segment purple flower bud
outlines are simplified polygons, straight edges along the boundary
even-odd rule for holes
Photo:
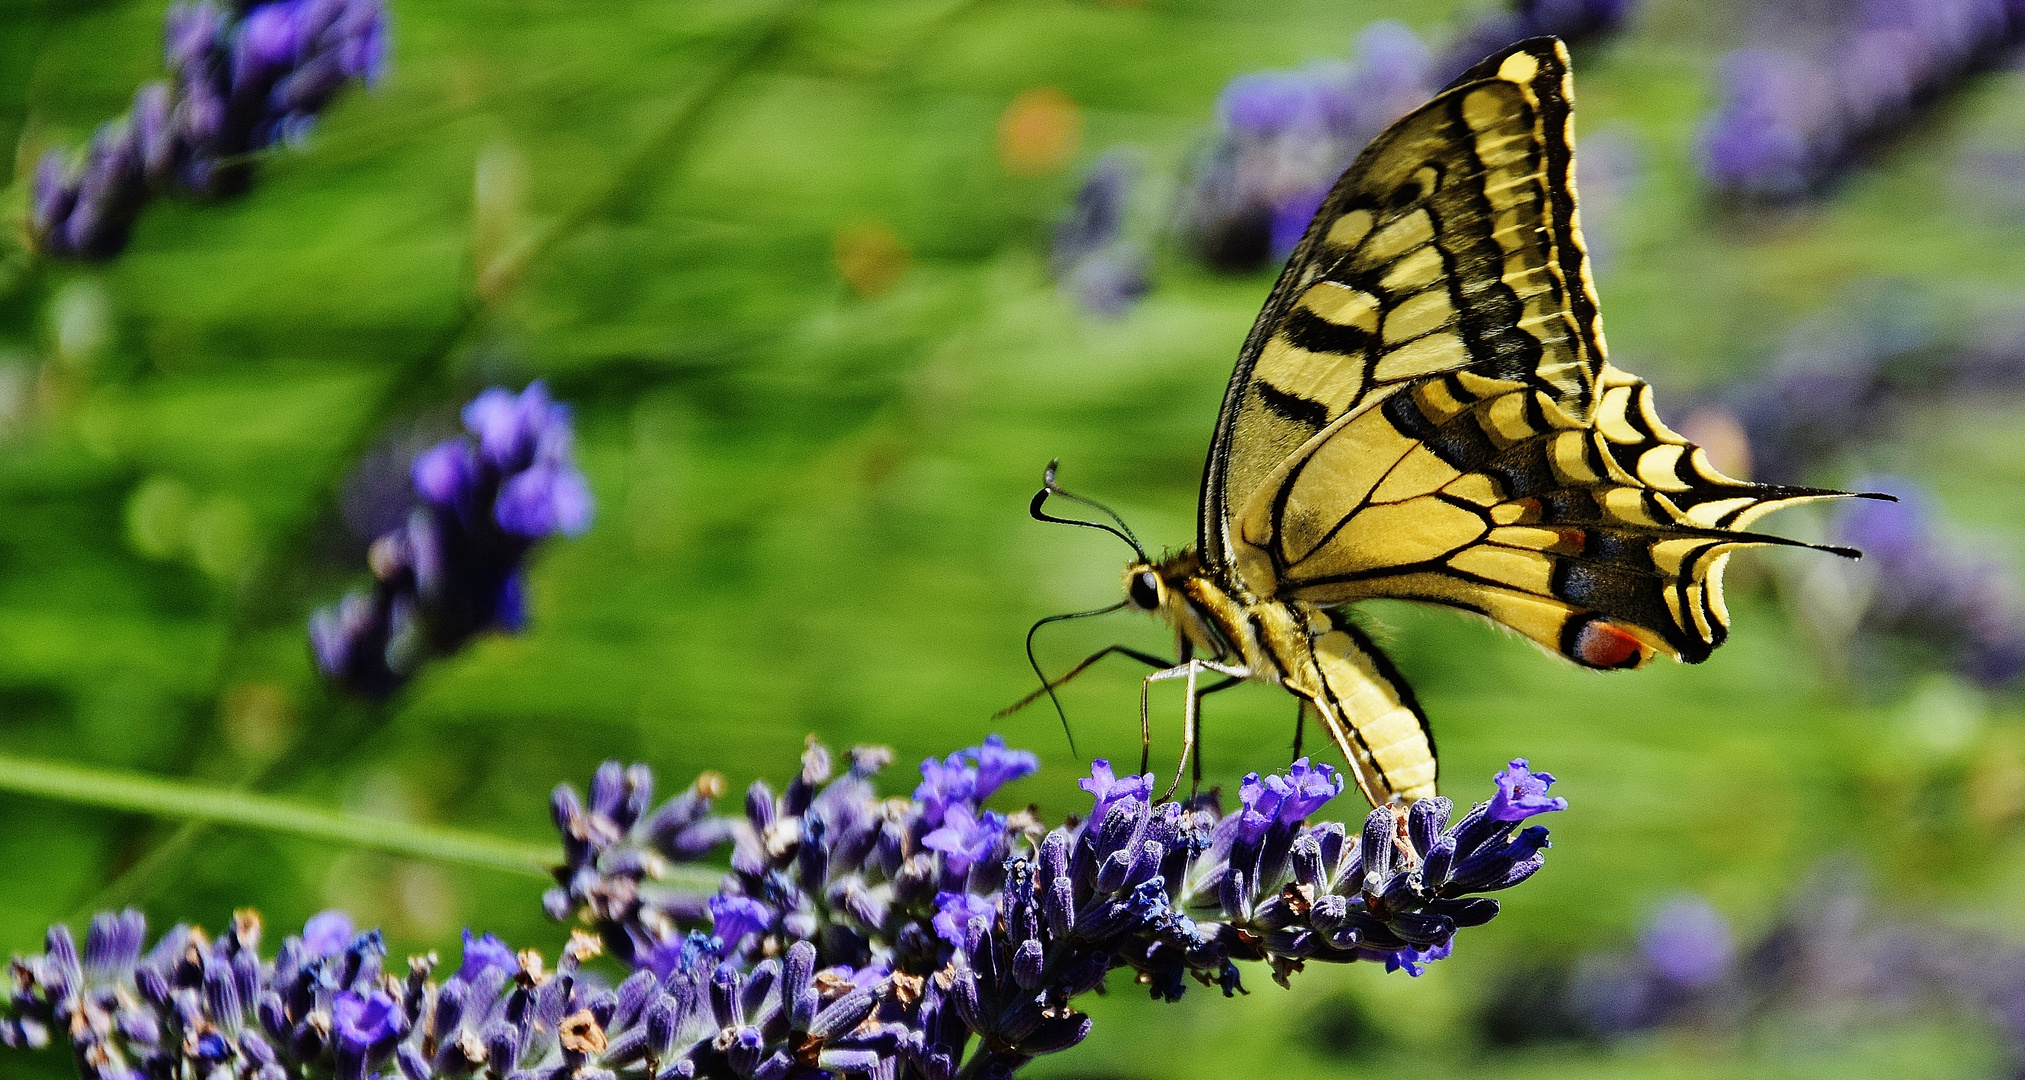
[[[1438,795],[1419,800],[1413,804],[1408,813],[1408,837],[1416,852],[1425,856],[1447,824],[1453,805],[1451,801]]]
[[[475,493],[480,478],[480,465],[476,452],[466,440],[452,439],[440,443],[416,457],[412,469],[412,481],[416,492],[432,504],[453,510],[464,505]]]
[[[1099,823],[1105,822],[1110,806],[1121,800],[1150,801],[1155,779],[1153,774],[1131,775],[1121,778],[1115,776],[1108,761],[1103,758],[1092,761],[1090,778],[1078,780],[1078,786],[1094,798],[1095,803],[1088,820]]]
[[[82,963],[83,970],[92,975],[117,976],[125,973],[139,960],[145,937],[145,917],[137,909],[129,908],[117,913],[107,912],[94,916],[89,928]]]
[[[495,516],[500,527],[508,533],[531,538],[539,538],[560,533],[571,536],[581,535],[589,526],[593,510],[592,497],[582,475],[570,463],[544,461],[507,479],[501,487],[495,509]]]
[[[475,937],[468,926],[462,933],[463,946],[461,963],[455,976],[468,984],[475,983],[486,970],[497,970],[510,976],[519,970],[519,962],[513,951],[492,933],[486,933]]]
[[[861,1025],[879,1004],[879,994],[871,987],[860,987],[844,995],[821,1011],[807,1029],[812,1038],[828,1042],[846,1035]]]
[[[949,872],[955,875],[964,875],[974,863],[983,859],[993,851],[1003,834],[1005,823],[1003,815],[986,810],[980,818],[967,803],[958,803],[949,807],[942,825],[923,837],[921,843],[924,848],[942,853]]]
[[[1386,967],[1388,972],[1403,970],[1413,977],[1417,977],[1423,974],[1425,964],[1448,957],[1452,951],[1452,943],[1445,942],[1423,950],[1410,947],[1389,955],[1386,960]]]
[[[355,935],[354,925],[349,915],[342,911],[333,909],[320,912],[310,917],[305,923],[302,936],[304,946],[313,957],[326,958],[341,955],[351,944]]]
[[[300,63],[306,44],[305,5],[291,0],[277,0],[251,7],[242,18],[233,48],[232,69],[234,82],[242,85],[270,86],[283,71]]]
[[[339,1045],[364,1050],[376,1049],[395,1039],[402,1027],[398,1001],[382,992],[376,990],[364,995],[344,990],[333,998],[331,1009],[333,1032]]]
[[[931,826],[940,826],[951,807],[977,800],[977,771],[974,766],[963,761],[960,755],[952,755],[946,763],[932,758],[923,761],[920,767],[923,779],[914,791],[914,798],[923,804],[923,822]]]

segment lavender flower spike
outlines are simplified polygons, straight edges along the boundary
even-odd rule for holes
[[[499,388],[489,389],[466,407],[462,417],[471,436],[445,440],[416,457],[412,484],[421,501],[404,527],[379,538],[372,547],[370,562],[376,582],[370,592],[356,592],[311,617],[309,638],[322,673],[353,692],[383,698],[405,683],[428,657],[453,654],[481,631],[518,631],[524,623],[523,568],[536,543],[554,534],[577,535],[589,527],[594,501],[574,460],[572,424],[568,407],[553,401],[539,380],[517,395]]]
[[[1054,228],[1049,263],[1065,294],[1079,301],[1087,311],[1105,318],[1122,317],[1151,287],[1151,259],[1144,245],[1126,235],[1128,203],[1137,170],[1130,160],[1115,150],[1099,158],[1080,187],[1067,217]]]
[[[1797,19],[1789,13],[1765,16],[1758,30],[1763,41],[1724,57],[1722,105],[1704,120],[1700,141],[1701,170],[1712,189],[1731,198],[1764,202],[1797,199],[1818,192],[1875,140],[1905,126],[1922,108],[1976,70],[2000,62],[2004,50],[2025,35],[2025,9],[2010,0],[1929,0],[1919,3],[1859,3],[1823,6]]]
[[[36,168],[29,225],[38,247],[49,254],[77,258],[110,258],[124,249],[139,213],[153,196],[165,193],[218,197],[242,194],[251,184],[253,165],[246,155],[280,142],[299,143],[321,111],[351,82],[376,80],[384,63],[386,18],[382,0],[269,0],[235,14],[206,0],[172,6],[164,29],[170,79],[141,88],[126,119],[102,126],[79,161],[71,165],[62,151],[49,150]]]
[[[1008,1076],[1032,1059],[1078,1045],[1092,1024],[1072,1003],[1121,968],[1160,999],[1179,999],[1191,979],[1229,995],[1243,992],[1239,963],[1263,960],[1282,984],[1307,962],[1374,961],[1415,975],[1452,951],[1456,931],[1494,918],[1498,902],[1478,894],[1513,886],[1540,869],[1546,834],[1480,804],[1452,825],[1448,799],[1424,798],[1399,819],[1390,807],[1374,811],[1354,836],[1341,823],[1308,821],[1344,787],[1332,768],[1298,761],[1287,773],[1248,777],[1236,813],[1223,814],[1212,795],[1186,805],[1151,801],[1149,777],[1119,780],[1100,764],[1088,785],[1101,812],[1047,831],[1027,812],[1004,818],[981,808],[978,793],[1032,763],[994,739],[931,764],[990,777],[959,796],[942,789],[941,822],[929,824],[924,800],[881,799],[872,781],[891,753],[861,748],[840,775],[822,745],[807,745],[799,774],[779,792],[756,782],[737,817],[713,812],[723,782],[712,773],[656,808],[650,769],[607,762],[584,795],[560,786],[551,802],[565,855],[544,903],[552,917],[582,922],[550,971],[539,954],[465,931],[463,964],[441,980],[433,952],[389,972],[379,932],[356,933],[345,915],[326,911],[263,959],[258,918],[242,911],[219,939],[180,925],[144,951],[146,924],[137,911],[95,917],[82,953],[66,927],[52,927],[41,955],[14,958],[14,992],[0,1008],[0,1048],[33,1048],[67,1038],[85,1080],[228,1076],[244,1080],[593,1080],[930,1080]],[[659,883],[670,864],[700,862],[729,840],[731,870],[711,897],[679,893]],[[1545,779],[1517,767],[1501,776],[1501,798],[1540,813]],[[580,969],[608,946],[631,971],[614,987]],[[967,863],[926,839],[956,832]]]
[[[1859,482],[1897,497],[1898,502],[1864,501],[1841,509],[1832,524],[1832,536],[1837,542],[1866,544],[1863,574],[1869,585],[1857,627],[1862,647],[1874,651],[1880,637],[1896,638],[1986,687],[2013,685],[2025,674],[2025,588],[2004,560],[1961,542],[1942,526],[1932,493],[1912,481],[1888,476],[1866,476]]]
[[[661,985],[681,987],[710,1022],[681,1030],[710,1040],[689,1052],[695,1076],[802,1076],[797,1066],[908,1080],[1009,1074],[1034,1057],[1070,1048],[1089,1034],[1090,1020],[1069,1004],[1122,968],[1159,998],[1178,999],[1192,980],[1231,994],[1243,991],[1240,963],[1263,960],[1281,983],[1308,962],[1380,962],[1413,975],[1452,952],[1457,931],[1494,918],[1499,904],[1483,894],[1517,885],[1542,867],[1547,831],[1523,820],[1567,805],[1545,794],[1552,777],[1517,762],[1499,775],[1499,793],[1451,824],[1448,799],[1425,798],[1399,819],[1391,808],[1374,811],[1357,831],[1308,819],[1341,792],[1344,780],[1330,766],[1300,761],[1285,773],[1248,776],[1234,813],[1224,814],[1211,796],[1187,805],[1153,802],[1151,777],[1118,777],[1101,761],[1081,783],[1095,805],[1082,822],[1046,831],[1028,812],[1002,817],[980,806],[1005,761],[1027,762],[997,740],[926,763],[913,800],[881,799],[871,781],[889,754],[859,750],[844,775],[833,776],[830,753],[811,744],[799,775],[781,791],[755,783],[739,817],[716,818],[694,788],[648,815],[635,795],[648,787],[644,767],[604,766],[589,799],[559,788],[555,807],[569,857],[548,900],[551,915],[585,922]],[[639,822],[652,819],[732,842],[731,871],[714,897],[683,896],[658,883],[666,865],[708,857],[704,844],[676,845]],[[849,1030],[853,1041],[794,1054],[797,1030],[810,1037]],[[777,1007],[789,1017],[787,1044],[779,1040]],[[825,1027],[831,1009],[856,1027]],[[707,934],[732,917],[739,934]]]

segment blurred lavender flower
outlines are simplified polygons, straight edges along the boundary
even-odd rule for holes
[[[1199,154],[1181,198],[1178,227],[1185,244],[1201,259],[1219,269],[1248,271],[1289,254],[1332,184],[1367,143],[1389,124],[1427,99],[1439,84],[1432,77],[1433,56],[1418,36],[1403,24],[1381,20],[1360,34],[1355,61],[1317,61],[1300,70],[1244,74],[1226,86],[1218,102],[1220,129],[1215,141]]]
[[[1539,36],[1555,36],[1574,46],[1617,31],[1627,22],[1634,6],[1633,0],[1516,0],[1511,11],[1490,14],[1470,26],[1448,45],[1435,68],[1438,82],[1445,84],[1491,54],[1520,41]]]
[[[1728,923],[1698,896],[1679,896],[1659,909],[1640,931],[1637,951],[1585,955],[1568,970],[1535,967],[1504,983],[1483,1015],[1487,1031],[1507,1043],[1588,1035],[1614,1039],[1665,1028],[1735,1030],[1776,1017],[1806,1014],[1827,1027],[1866,1024],[1928,1010],[1981,1013],[1994,1020],[2015,1051],[2025,1051],[2025,951],[1976,934],[1948,929],[1929,913],[1909,923],[1886,918],[1865,899],[1861,876],[1831,864],[1789,901],[1783,914],[1759,940],[1739,952]]]
[[[1866,557],[1859,569],[1871,585],[1858,628],[1871,633],[1884,633],[1938,652],[1956,671],[1986,686],[2012,684],[2025,670],[2025,592],[2004,562],[1968,549],[1941,530],[1931,494],[1911,480],[1874,476],[1858,480],[1867,489],[1897,495],[1898,502],[1853,501],[1840,509],[1833,526],[1835,541],[1861,547]]]
[[[107,258],[123,249],[141,209],[152,195],[173,191],[213,198],[241,194],[250,185],[253,165],[246,155],[281,142],[300,143],[321,111],[351,82],[376,80],[384,62],[386,18],[382,0],[269,0],[238,13],[205,0],[193,0],[171,7],[164,27],[170,80],[141,88],[127,117],[100,127],[79,162],[69,164],[63,151],[47,151],[37,166],[31,199],[31,229],[41,250],[68,257]]]
[[[1801,6],[1790,3],[1764,5],[1757,13],[1770,44],[1736,50],[1722,61],[1722,105],[1705,120],[1699,141],[1704,178],[1721,194],[1755,200],[1787,200],[1816,191],[1873,139],[1900,128],[1921,107],[1968,73],[1986,64],[2025,31],[2025,7],[2012,0],[1866,0],[1847,4]]]
[[[1055,227],[1050,257],[1050,268],[1066,294],[1077,300],[1086,310],[1106,318],[1120,317],[1151,288],[1151,258],[1143,244],[1126,236],[1126,218],[1135,169],[1124,155],[1114,150],[1100,157],[1078,190],[1069,215]]]
[[[1669,1024],[1735,1022],[1740,1016],[1746,988],[1741,979],[1730,923],[1702,897],[1683,893],[1664,903],[1640,927],[1636,952],[1590,955],[1580,958],[1566,978],[1558,981],[1565,999],[1540,1005],[1550,1011],[1565,1010],[1574,1028],[1592,1035],[1619,1037]]]
[[[441,442],[414,459],[411,478],[420,502],[405,526],[376,540],[369,558],[376,582],[371,591],[351,593],[336,606],[319,610],[310,620],[310,639],[319,668],[328,677],[361,694],[382,698],[404,683],[427,657],[452,654],[478,633],[489,630],[517,631],[524,624],[523,565],[537,541],[556,534],[577,535],[589,527],[593,499],[574,461],[574,435],[568,406],[553,401],[539,380],[517,395],[498,387],[486,391],[464,408],[463,421],[470,435]]]
[[[1852,450],[1887,434],[1910,407],[1938,396],[1962,381],[1953,370],[1963,360],[1942,347],[1930,296],[1907,282],[1886,280],[1858,284],[1839,304],[1795,326],[1764,374],[1718,390],[1683,422],[1684,432],[1708,447],[1716,467],[1768,484],[1807,484]]]
[[[1735,945],[1729,922],[1703,898],[1689,894],[1675,897],[1662,906],[1639,932],[1640,950],[1662,977],[1684,986],[1698,988],[1715,984],[1729,973],[1735,961]]]
[[[1081,784],[1095,802],[1090,818],[1046,831],[1027,813],[1000,815],[979,805],[1002,782],[1032,773],[1035,761],[996,741],[924,764],[913,800],[880,799],[871,782],[891,754],[860,748],[839,777],[827,750],[811,744],[799,775],[780,793],[756,782],[738,819],[713,816],[706,782],[651,811],[651,773],[610,762],[597,773],[588,801],[562,786],[553,803],[568,857],[544,903],[552,916],[581,918],[622,958],[666,985],[710,985],[713,1002],[731,997],[738,979],[807,988],[823,1002],[851,1002],[853,1044],[828,1043],[840,1072],[944,1080],[956,1075],[1006,1075],[1033,1057],[1076,1045],[1091,1025],[1069,1002],[1125,967],[1158,998],[1180,998],[1190,978],[1230,994],[1242,991],[1237,961],[1264,959],[1280,982],[1308,961],[1378,961],[1413,974],[1450,952],[1455,931],[1493,918],[1498,903],[1478,894],[1517,885],[1541,866],[1547,831],[1523,819],[1566,805],[1545,792],[1553,778],[1517,763],[1498,774],[1499,797],[1451,823],[1448,799],[1427,798],[1405,813],[1374,810],[1357,836],[1336,822],[1306,822],[1344,786],[1331,767],[1299,761],[1286,773],[1245,778],[1235,813],[1223,814],[1211,795],[1189,805],[1152,802],[1152,776],[1118,777],[1100,760]],[[745,1046],[729,1075],[756,1075],[766,1061],[795,1062],[793,1030],[745,990],[747,1027],[714,1034],[718,1047]],[[729,837],[732,867],[714,898],[687,896],[657,884],[669,863],[696,862]],[[812,1015],[819,1001],[784,1006],[794,1018]]]

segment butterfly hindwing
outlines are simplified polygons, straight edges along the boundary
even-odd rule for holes
[[[1728,553],[1743,545],[1789,542],[1740,530],[1771,509],[1838,493],[1747,484],[1716,472],[1702,451],[1658,420],[1645,382],[1606,365],[1590,417],[1578,418],[1535,385],[1459,372],[1429,378],[1339,419],[1284,463],[1260,488],[1234,530],[1236,561],[1247,580],[1266,582],[1272,596],[1327,607],[1378,597],[1421,600],[1476,611],[1588,667],[1629,667],[1661,651],[1691,663],[1706,658],[1728,632],[1720,576]]]
[[[1397,796],[1412,800],[1434,794],[1437,771],[1436,752],[1426,718],[1409,687],[1369,637],[1339,611],[1327,613],[1328,626],[1310,640],[1316,681],[1301,669],[1287,674],[1287,686],[1310,701],[1335,744],[1346,749],[1346,757],[1363,793],[1377,806]]]
[[[1490,58],[1376,139],[1331,191],[1282,275],[1244,347],[1226,398],[1204,479],[1200,548],[1211,568],[1232,571],[1229,531],[1235,516],[1282,462],[1335,420],[1430,374],[1465,370],[1534,386],[1578,418],[1589,411],[1604,351],[1575,212],[1569,130],[1572,100],[1565,49],[1544,37],[1521,43]]]

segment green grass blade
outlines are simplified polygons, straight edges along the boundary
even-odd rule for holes
[[[546,880],[560,853],[553,847],[515,842],[468,831],[353,815],[300,805],[285,800],[215,786],[0,755],[0,790],[72,803],[163,817],[238,826],[363,847],[411,857],[507,871]],[[721,875],[715,870],[679,866],[669,868],[667,883],[684,890],[714,891]]]
[[[519,843],[455,829],[353,815],[300,805],[280,799],[208,785],[70,765],[0,756],[0,790],[93,806],[159,816],[234,825],[369,848],[418,858],[492,868],[546,879],[561,853],[551,847]]]

